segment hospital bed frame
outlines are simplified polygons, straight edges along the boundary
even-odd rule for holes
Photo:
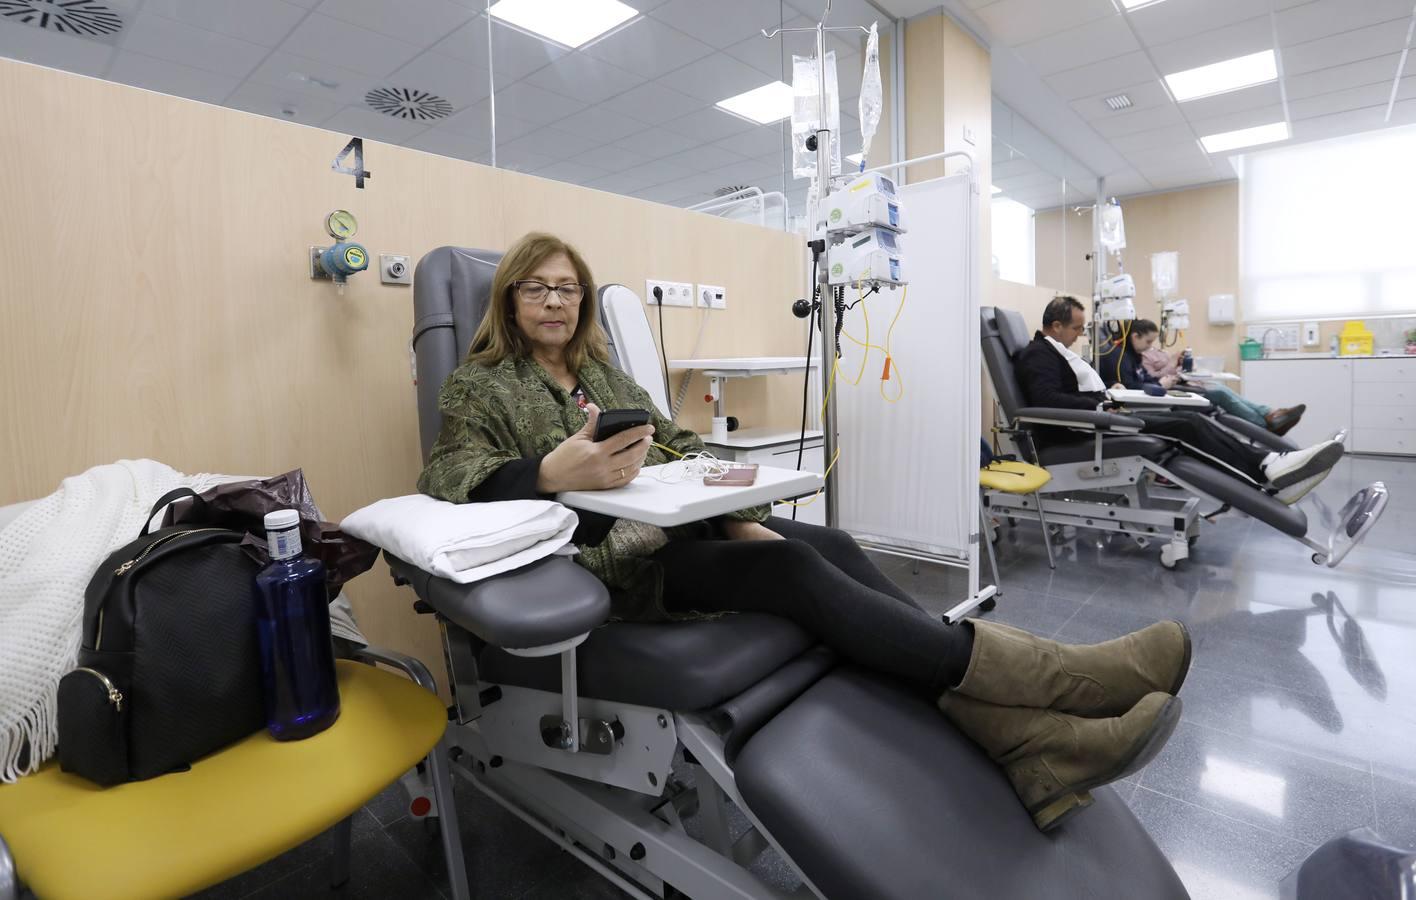
[[[608,622],[610,598],[598,579],[566,557],[553,557],[471,585],[457,585],[387,556],[396,580],[414,588],[417,610],[437,616],[455,701],[449,731],[455,773],[635,898],[876,898],[1044,896],[1066,900],[1123,891],[1134,898],[1186,897],[1175,873],[1122,801],[1108,787],[1094,791],[1095,805],[1054,833],[1038,832],[998,768],[939,714],[930,696],[844,662],[788,620],[753,613],[676,623]],[[498,252],[445,247],[425,255],[416,269],[414,344],[419,374],[418,401],[425,456],[440,429],[437,390],[461,359],[484,310]],[[800,880],[791,889],[753,865],[770,847]],[[610,334],[623,342],[626,328],[649,328],[639,305],[639,321],[618,322]],[[585,302],[581,314],[594,314],[601,304]]]
[[[1219,511],[1236,508],[1310,547],[1314,564],[1334,567],[1365,537],[1384,511],[1389,494],[1380,480],[1359,490],[1342,508],[1331,531],[1320,539],[1311,536],[1307,516],[1299,507],[1286,505],[1236,471],[1186,455],[1177,441],[1141,433],[1143,421],[1120,412],[1028,407],[1014,370],[1014,359],[1031,340],[1022,316],[1015,311],[985,306],[981,311],[982,354],[1005,422],[999,430],[1011,440],[1021,457],[1045,467],[1053,477],[1041,492],[1042,511],[1049,523],[1127,535],[1143,547],[1154,541],[1161,543],[1160,563],[1169,570],[1188,557],[1201,532],[1200,500],[1205,497],[1219,504]],[[1233,416],[1216,413],[1214,421],[1244,440],[1278,452],[1299,449],[1287,440]],[[1034,498],[986,490],[985,505],[990,512],[1010,518],[1039,518]],[[1030,431],[1039,425],[1065,428],[1079,433],[1075,443],[1037,447]],[[1165,478],[1173,487],[1158,486],[1156,477]]]

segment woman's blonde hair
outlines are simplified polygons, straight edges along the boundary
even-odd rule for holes
[[[515,282],[531,277],[539,266],[553,255],[564,254],[570,260],[585,291],[578,308],[579,317],[576,329],[565,349],[566,365],[574,374],[590,359],[608,363],[609,359],[607,338],[599,320],[598,295],[592,274],[583,258],[574,247],[552,234],[533,232],[522,237],[505,253],[494,275],[489,306],[472,340],[468,360],[488,367],[496,365],[508,357],[523,358],[531,354],[531,342],[516,324]]]

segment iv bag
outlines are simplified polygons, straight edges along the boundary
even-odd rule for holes
[[[1101,217],[1100,230],[1100,242],[1103,249],[1115,254],[1126,247],[1124,224],[1121,207],[1113,201],[1102,206],[1100,210]]]
[[[816,152],[807,150],[806,139],[821,128],[818,98],[820,91],[816,58],[793,56],[793,93],[794,97],[792,120],[793,171],[796,178],[809,178],[816,174]],[[841,166],[839,112],[835,51],[827,51],[825,58],[826,102],[826,122],[824,127],[832,133],[830,167],[830,173],[821,175],[822,180],[840,174]]]
[[[1178,251],[1166,251],[1152,254],[1151,259],[1151,275],[1154,292],[1159,297],[1169,297],[1176,289],[1178,282]]]
[[[865,55],[865,64],[858,105],[859,118],[862,140],[860,169],[864,169],[869,150],[881,116],[882,102],[882,90],[879,64],[878,35],[877,23],[873,22],[870,28]]]

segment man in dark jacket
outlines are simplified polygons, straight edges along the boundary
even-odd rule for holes
[[[1302,450],[1285,453],[1269,453],[1242,442],[1207,418],[1193,412],[1165,411],[1127,411],[1144,421],[1143,433],[1179,440],[1185,453],[1207,463],[1236,470],[1261,487],[1275,490],[1280,501],[1292,504],[1316,486],[1344,454],[1343,444],[1329,440]],[[1043,313],[1043,327],[1014,360],[1015,372],[1030,406],[1094,411],[1108,399],[1102,377],[1070,349],[1085,329],[1085,308],[1076,298],[1061,295],[1050,302]],[[1041,446],[1085,439],[1079,432],[1052,427],[1034,432]]]

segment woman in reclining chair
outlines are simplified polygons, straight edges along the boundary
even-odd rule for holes
[[[576,559],[610,588],[614,617],[658,622],[735,611],[769,612],[790,619],[848,660],[912,683],[929,693],[949,719],[1000,764],[1038,827],[1047,830],[1091,802],[1090,789],[1133,773],[1156,755],[1178,721],[1181,703],[1175,698],[1190,664],[1190,636],[1177,622],[1163,622],[1101,645],[1068,646],[983,620],[950,627],[927,613],[877,569],[847,533],[771,517],[768,507],[754,507],[710,521],[669,529],[581,512],[575,539],[581,550]],[[550,234],[528,234],[507,251],[494,276],[491,299],[467,358],[440,389],[443,428],[419,481],[420,491],[454,502],[549,498],[562,491],[612,489],[628,485],[644,466],[665,463],[675,454],[704,449],[696,434],[659,415],[646,391],[610,363],[592,273],[576,250]],[[654,422],[596,442],[592,439],[600,409],[632,407],[652,411]]]
[[[1124,346],[1120,341],[1105,349],[1100,358],[1099,367],[1104,378],[1115,376],[1115,381],[1127,389],[1144,390],[1150,384],[1167,391],[1180,383],[1178,354],[1174,358],[1155,345],[1159,336],[1158,326],[1147,318],[1132,321]],[[1215,384],[1185,385],[1185,389],[1199,393],[1219,409],[1281,436],[1297,425],[1307,407],[1303,404],[1293,407],[1276,409],[1247,400],[1223,385]]]

